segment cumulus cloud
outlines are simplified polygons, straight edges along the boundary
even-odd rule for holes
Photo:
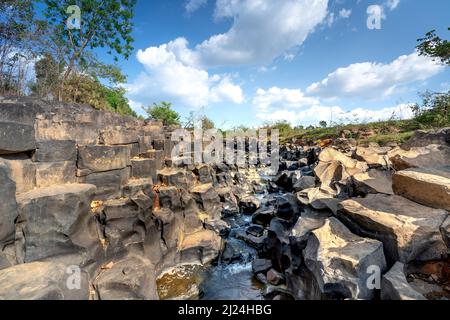
[[[257,118],[264,121],[274,122],[275,121],[287,121],[293,125],[301,125],[305,126],[312,125],[318,125],[322,121],[340,123],[364,123],[394,119],[409,119],[413,117],[413,113],[410,104],[401,104],[396,106],[377,110],[373,110],[362,108],[356,108],[352,110],[346,111],[339,106],[326,106],[318,105],[299,110],[281,109],[270,112],[261,112],[257,113]]]
[[[265,64],[270,62],[292,48],[301,45],[316,26],[323,22],[327,15],[328,0],[280,0],[276,1],[254,0],[220,0],[216,1],[215,15],[216,19],[230,18],[234,20],[231,27],[227,32],[213,36],[196,46],[195,50],[199,55],[203,64],[207,66],[232,66],[252,64]]]
[[[393,94],[399,89],[405,85],[419,81],[425,80],[444,70],[444,66],[435,62],[428,57],[420,56],[415,52],[409,55],[402,55],[392,62],[387,64],[370,62],[356,63],[339,69],[329,74],[326,78],[319,82],[314,83],[307,88],[307,93],[316,95],[322,98],[345,97],[353,97],[374,99],[377,98],[384,98]]]
[[[273,87],[267,90],[262,89],[258,89],[254,98],[253,99],[253,104],[260,110],[265,111],[271,108],[282,108],[286,107],[291,108],[299,108],[307,106],[315,105],[320,103],[316,98],[306,97],[303,92],[299,89],[290,89],[275,87]]]
[[[202,7],[206,5],[208,0],[188,0],[185,6],[185,9],[187,13],[192,13],[196,11]]]
[[[138,61],[143,65],[145,69],[135,81],[127,86],[128,94],[132,100],[164,99],[174,101],[190,107],[201,107],[206,106],[211,103],[224,102],[242,103],[244,100],[243,92],[239,85],[234,84],[230,76],[213,74],[212,76],[204,69],[198,66],[196,62],[196,56],[187,47],[188,43],[186,39],[182,38],[178,39],[158,47],[151,47],[144,50],[139,50],[137,54]]]

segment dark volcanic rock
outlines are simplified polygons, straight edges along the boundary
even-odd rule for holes
[[[264,259],[255,259],[252,263],[252,270],[255,275],[259,273],[265,273],[272,268],[272,263],[270,260]]]
[[[16,191],[16,187],[14,182],[10,178],[10,172],[8,168],[5,164],[0,163],[0,203],[1,201],[0,210],[0,246],[3,246],[4,243],[14,239],[15,227],[15,220],[18,215],[16,199],[15,195]]]
[[[102,172],[122,169],[130,165],[130,148],[127,146],[115,146],[93,145],[86,145],[88,146],[79,147],[78,152],[78,167],[80,171],[80,176],[83,176],[93,172]]]
[[[75,141],[69,140],[53,140],[49,141],[38,141],[36,144],[36,149],[33,155],[32,160],[35,162],[51,162],[68,161],[75,162],[77,159],[77,150]]]
[[[254,213],[252,217],[252,221],[254,224],[258,224],[264,226],[268,226],[275,215],[275,211],[276,211],[274,207],[270,206],[271,207],[263,207],[259,209]]]
[[[264,228],[258,225],[253,225],[249,227],[248,226],[247,231],[246,229],[247,234],[251,235],[255,237],[260,237],[262,236],[264,232]]]
[[[19,153],[28,151],[36,149],[35,134],[34,127],[26,124],[13,122],[0,121],[0,154],[8,154]]]

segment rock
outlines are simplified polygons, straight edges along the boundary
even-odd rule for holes
[[[366,162],[371,168],[382,167],[386,167],[390,165],[389,158],[388,160],[387,154],[390,148],[372,147],[367,148],[361,147],[357,147],[355,151],[355,159]]]
[[[234,215],[239,214],[239,210],[238,201],[233,191],[229,187],[225,187],[223,188],[216,188],[216,192],[218,193],[220,200],[222,204],[222,212],[224,216],[230,216]]]
[[[248,215],[254,214],[258,209],[260,206],[261,205],[259,200],[252,196],[247,196],[239,201],[239,207],[242,213]]]
[[[96,187],[92,185],[74,184],[70,185],[62,185],[39,189],[21,194],[17,198],[19,214],[18,227],[24,238],[23,257],[25,263],[52,258],[52,261],[59,261],[69,264],[83,265],[98,259],[97,252],[100,248],[100,243],[94,218],[90,210],[90,206]]]
[[[36,144],[36,149],[33,155],[32,160],[35,162],[51,162],[68,161],[75,162],[77,159],[77,150],[75,141],[69,140],[52,140],[48,141],[38,141]]]
[[[386,268],[386,264],[383,252],[383,244],[376,240],[359,237],[353,234],[341,223],[334,217],[328,219],[322,227],[313,231],[308,240],[304,253],[305,263],[307,267],[313,274],[317,282],[322,293],[330,297],[338,297],[352,299],[372,299],[374,296],[374,290],[369,289],[367,285],[367,281],[370,275],[368,272],[370,266],[376,266],[383,272]]]
[[[137,129],[132,128],[128,128],[118,125],[120,126],[116,126],[111,130],[102,130],[101,133],[102,138],[105,144],[110,145],[125,145],[139,142],[139,133]]]
[[[160,184],[170,186],[176,186],[174,187],[189,189],[194,183],[194,176],[192,173],[188,173],[183,169],[167,168],[163,168],[165,169],[157,171],[158,181]]]
[[[283,274],[280,273],[272,268],[267,273],[267,282],[272,285],[277,286],[283,283],[284,282],[284,278]]]
[[[444,222],[440,228],[442,234],[445,242],[450,251],[450,217],[448,217]]]
[[[222,208],[219,197],[212,184],[201,184],[191,189],[192,196],[195,201],[199,206],[200,210],[204,211],[208,215],[210,219],[215,220],[220,219]]]
[[[75,162],[45,162],[41,163],[36,163],[36,188],[44,188],[56,185],[65,184],[72,184],[77,182],[76,173],[76,166]]]
[[[270,260],[264,259],[254,259],[252,263],[252,273],[256,275],[260,273],[264,273],[264,274],[272,268],[272,263]]]
[[[29,191],[36,187],[36,164],[31,161],[26,155],[9,155],[0,157],[0,163],[4,163],[9,169],[10,173],[10,178],[15,182],[16,186],[16,192],[21,193]]]
[[[275,183],[279,186],[287,191],[291,191],[298,180],[302,175],[302,172],[299,170],[295,171],[284,171],[278,174],[278,175],[275,179]]]
[[[381,292],[381,300],[426,300],[423,295],[413,289],[409,284],[404,273],[404,263],[396,262],[389,272],[384,275],[382,279]]]
[[[408,152],[399,148],[394,149],[388,153],[389,158],[392,163],[393,167],[398,171],[407,169],[412,168],[436,168],[441,167],[448,166],[448,160],[450,157],[450,147],[435,145],[430,145],[423,147],[411,148]]]
[[[294,191],[297,192],[307,189],[316,187],[316,181],[315,177],[307,176],[303,176],[297,181],[293,187]]]
[[[213,183],[214,181],[213,176],[215,175],[214,174],[210,166],[208,165],[201,165],[196,168],[195,168],[193,172],[197,176],[200,183],[202,184],[209,183]]]
[[[264,243],[265,237],[261,236],[262,237],[257,237],[242,230],[238,230],[235,235],[236,238],[241,240],[245,242],[250,246],[259,250],[260,249],[262,248]]]
[[[217,258],[222,248],[222,241],[221,237],[214,232],[209,230],[204,230],[199,232],[188,235],[183,239],[179,248],[180,252],[186,251],[194,249],[196,251],[200,250],[200,253],[198,257],[198,262],[205,266],[210,263]]]
[[[28,151],[36,149],[35,133],[34,126],[21,123],[13,122],[9,122],[1,120],[0,123],[0,154],[8,154],[19,153]]]
[[[151,136],[139,136],[139,140],[138,144],[139,154],[140,154],[152,149],[153,147],[153,137]]]
[[[431,207],[439,209],[444,209],[450,212],[450,165],[449,167],[435,168],[413,168],[397,172],[393,177],[393,188],[396,194],[404,197],[418,203]]]
[[[271,220],[274,218],[276,210],[273,206],[268,206],[270,207],[262,207],[257,210],[253,215],[252,217],[252,221],[254,224],[258,224],[263,226],[267,226],[269,225]]]
[[[320,210],[329,209],[334,212],[338,211],[337,210],[337,206],[341,200],[335,199],[335,193],[329,189],[317,188],[313,188],[309,189],[306,189],[298,193],[297,192],[297,197],[300,202],[305,205],[309,205],[316,210]]]
[[[113,261],[112,267],[101,271],[93,284],[100,300],[158,300],[158,296],[156,288],[156,283],[155,270],[153,265],[148,259],[134,255],[130,255],[118,261]]]
[[[151,180],[151,179],[146,178],[148,179],[130,179],[127,184],[124,185],[123,190],[123,196],[126,197],[130,197],[130,198],[142,191],[144,194],[152,198],[154,198],[153,184]]]
[[[88,176],[80,178],[80,182],[95,185],[97,188],[95,194],[96,200],[105,200],[113,198],[120,198],[122,195],[122,186],[125,186],[128,182],[130,178],[130,169],[128,166],[127,168],[105,172],[95,173],[89,174]]]
[[[131,174],[132,178],[138,178],[136,179],[145,178],[152,178],[152,180],[156,181],[157,177],[157,173],[155,161],[154,159],[132,159],[131,162]]]
[[[49,262],[34,262],[20,265],[9,268],[0,271],[0,300],[89,300],[90,296],[89,280],[86,272],[80,270],[79,272],[61,263]],[[79,274],[79,282],[75,277]],[[68,284],[75,285],[69,288]]]
[[[130,165],[130,148],[127,146],[115,146],[93,145],[89,145],[85,146],[79,147],[78,152],[78,162],[79,176],[84,176],[93,173],[103,172],[122,169]]]
[[[421,147],[425,147],[432,144],[441,145],[446,145],[450,146],[450,128],[443,128],[443,129],[428,131],[419,130],[415,131],[413,136],[409,140],[402,144],[402,149],[407,150],[414,148]]]
[[[344,167],[347,174],[351,176],[357,173],[364,172],[368,169],[366,163],[355,160],[336,150],[332,148],[325,148],[320,154],[318,159],[322,162],[328,162],[328,163],[337,161]]]
[[[231,227],[228,223],[222,220],[212,220],[206,219],[204,223],[204,225],[205,229],[213,231],[222,237],[226,237],[229,235]]]
[[[395,193],[392,189],[392,177],[390,173],[391,172],[374,169],[372,169],[367,172],[355,174],[352,178],[355,185],[356,193],[362,195],[380,193],[392,195]]]
[[[448,250],[443,240],[439,229],[448,215],[447,211],[425,207],[402,197],[377,194],[370,194],[365,198],[355,198],[341,202],[337,214],[338,218],[342,221],[355,233],[362,236],[378,239],[383,242],[385,254],[389,264],[391,265],[398,261],[405,263],[415,260],[426,260],[439,259],[448,255]]]
[[[8,167],[4,164],[0,162],[0,204],[1,202],[0,211],[0,247],[3,247],[5,243],[9,242],[14,240],[15,228],[15,221],[18,215],[16,199],[16,187],[14,181],[11,180],[10,175],[10,171]]]
[[[325,223],[327,219],[331,216],[331,212],[321,211],[317,211],[312,209],[306,208],[297,221],[295,225],[291,230],[289,236],[292,239],[296,242],[300,244],[306,243],[312,231],[322,227]]]
[[[165,208],[170,209],[174,211],[182,209],[182,205],[181,194],[180,190],[174,186],[169,186],[171,187],[163,187],[159,188],[159,203],[162,208]]]
[[[251,235],[255,237],[261,237],[264,233],[264,228],[258,225],[250,225],[246,230],[247,234]]]
[[[224,249],[221,256],[221,261],[230,264],[232,263],[241,261],[243,259],[243,255],[241,252],[241,247],[237,243],[229,241],[227,241]]]

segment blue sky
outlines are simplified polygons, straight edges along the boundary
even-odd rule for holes
[[[286,120],[295,125],[317,125],[320,120],[343,122],[379,120],[391,117],[411,117],[411,112],[407,105],[419,100],[417,92],[427,90],[441,91],[450,89],[450,74],[449,69],[415,53],[416,39],[432,29],[437,29],[441,36],[448,38],[450,23],[450,0],[217,0],[188,0],[152,1],[140,0],[137,5],[135,20],[135,54],[127,61],[121,61],[120,65],[128,76],[127,95],[136,111],[142,113],[140,106],[164,100],[172,102],[176,110],[185,117],[191,110],[207,115],[219,126],[227,128],[240,125],[256,126],[268,121]],[[367,12],[369,5],[376,5],[381,15],[381,29],[368,29],[367,24],[368,16]]]

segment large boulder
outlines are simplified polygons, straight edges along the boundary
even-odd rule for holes
[[[405,263],[415,260],[424,260],[439,259],[447,256],[448,251],[439,229],[448,215],[446,211],[426,207],[396,195],[371,194],[364,198],[355,198],[341,202],[337,211],[337,215],[354,233],[382,241],[388,262],[391,265],[398,261]]]
[[[78,147],[78,167],[80,176],[84,176],[94,172],[103,172],[122,169],[130,165],[130,148],[127,146],[115,146],[93,145]]]
[[[295,192],[299,192],[306,189],[313,188],[316,186],[316,178],[314,177],[308,176],[304,176],[300,178],[299,178],[293,187],[293,188]]]
[[[32,162],[28,156],[24,154],[18,155],[8,155],[0,157],[0,163],[4,163],[8,167],[10,171],[10,178],[15,182],[16,186],[16,192],[21,193],[29,191],[36,187],[36,164]]]
[[[438,209],[444,209],[450,211],[450,165],[449,167],[435,168],[413,168],[397,172],[393,177],[393,188],[396,194],[404,197],[421,204]]]
[[[390,270],[390,271],[383,276],[381,286],[381,299],[386,300],[426,300],[424,296],[418,292],[413,289],[408,282],[405,275],[404,271],[405,267],[403,263],[397,262]]]
[[[157,177],[156,172],[157,172],[156,168],[156,164],[154,159],[132,159],[131,162],[131,176],[134,178],[150,178],[155,181],[156,181]]]
[[[334,212],[338,211],[337,210],[337,206],[340,200],[335,198],[336,192],[328,188],[309,188],[311,189],[306,189],[297,193],[297,197],[300,203],[305,205],[309,205],[313,208],[317,210],[321,210],[328,209]]]
[[[2,121],[0,123],[0,154],[8,154],[19,153],[33,150],[36,148],[36,144],[34,126],[22,123]]]
[[[77,182],[76,171],[76,166],[75,162],[50,162],[36,163],[36,188],[42,188],[49,187],[55,185],[75,183]]]
[[[204,230],[192,234],[186,235],[181,242],[178,250],[180,251],[183,263],[200,263],[203,265],[207,265],[217,258],[219,254],[223,244],[222,239],[219,235],[214,232],[210,230]]]
[[[357,147],[354,155],[356,159],[366,162],[371,168],[378,167],[386,167],[390,164],[389,160],[387,156],[388,151],[390,151],[390,148],[372,147]]]
[[[26,263],[35,261],[52,259],[52,261],[58,260],[67,264],[84,265],[97,260],[100,248],[100,242],[97,231],[96,222],[91,212],[90,207],[95,190],[94,185],[72,184],[70,185],[60,185],[47,188],[37,189],[17,196],[19,214],[18,223],[18,232],[23,235],[23,246],[20,260]]]
[[[367,171],[368,167],[365,162],[358,161],[340,152],[333,148],[325,148],[320,154],[318,159],[322,162],[326,162],[328,163],[336,161],[340,163],[344,167],[347,174],[351,176],[357,173]]]
[[[33,161],[38,162],[50,162],[67,161],[71,161],[75,162],[77,159],[77,150],[75,141],[69,140],[51,140],[49,141],[38,141],[36,144],[36,149],[32,157]]]
[[[105,266],[100,272],[94,283],[98,299],[103,300],[158,300],[155,271],[154,265],[148,260],[137,255],[129,255],[117,261],[113,261]]]
[[[325,223],[327,219],[331,216],[331,213],[326,211],[318,211],[311,209],[307,207],[302,213],[294,226],[291,230],[289,235],[290,239],[298,244],[305,244],[309,237],[312,231],[322,227]]]
[[[321,293],[329,297],[335,297],[353,299],[373,299],[375,292],[366,285],[371,274],[369,271],[371,267],[376,266],[382,273],[386,268],[386,263],[383,251],[383,244],[377,240],[371,239],[363,238],[351,233],[341,222],[335,218],[329,218],[322,227],[312,231],[304,252],[305,263],[307,267],[313,274],[319,286]]]
[[[402,144],[402,149],[406,150],[410,150],[411,148],[420,147],[425,147],[432,144],[442,145],[446,145],[450,146],[450,128],[444,128],[442,129],[429,131],[419,130],[415,131],[414,135],[409,140]]]
[[[19,265],[9,268],[0,271],[0,300],[89,300],[90,296],[89,278],[87,273],[79,269],[74,269],[74,266],[69,266],[64,264],[52,262],[35,262]]]
[[[0,210],[0,247],[3,247],[4,244],[14,239],[15,229],[15,221],[18,215],[16,199],[16,187],[15,182],[11,180],[10,175],[10,171],[8,167],[4,164],[0,163],[0,203],[1,201]]]
[[[372,169],[367,172],[355,174],[352,178],[355,185],[355,190],[357,193],[362,195],[380,193],[393,195],[395,193],[392,189],[392,176],[391,172],[382,170]]]
[[[414,147],[407,151],[399,148],[394,149],[388,153],[388,157],[392,163],[392,165],[397,171],[412,168],[434,168],[439,167],[448,166],[450,157],[450,147],[438,145],[429,145],[425,147]]]
[[[131,171],[129,167],[125,167],[127,168],[105,172],[93,173],[79,179],[79,182],[89,184],[95,185],[97,188],[95,192],[95,198],[98,200],[107,200],[113,198],[120,198],[122,195],[122,191],[123,187],[127,184],[130,178]]]

